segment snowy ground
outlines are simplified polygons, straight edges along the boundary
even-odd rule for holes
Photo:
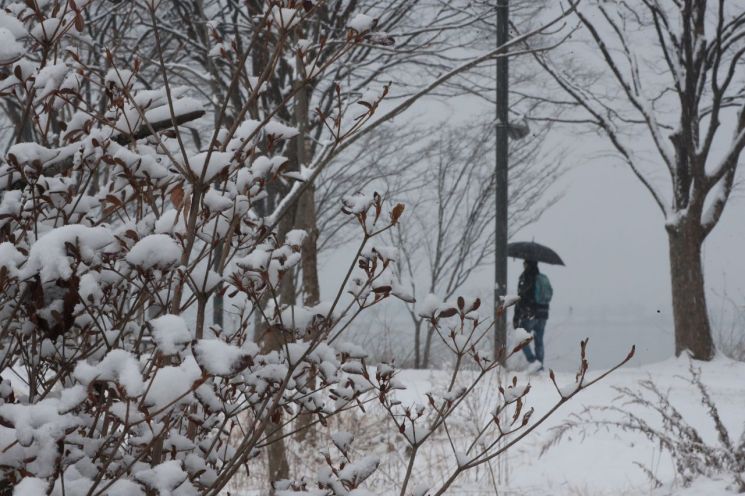
[[[640,381],[651,377],[662,391],[669,391],[671,400],[707,443],[716,444],[716,433],[697,392],[689,383],[689,360],[681,358],[640,366],[626,366],[593,387],[582,392],[521,443],[511,450],[504,462],[492,464],[491,472],[485,468],[465,474],[448,493],[452,495],[483,496],[495,494],[491,480],[499,479],[499,495],[512,496],[732,496],[731,477],[700,479],[691,487],[683,488],[675,474],[670,455],[640,435],[612,430],[592,430],[583,435],[576,434],[564,439],[541,456],[542,447],[552,436],[552,430],[588,406],[623,405],[614,386],[634,387]],[[376,495],[398,494],[396,487],[405,467],[406,457],[396,433],[391,433],[384,415],[369,407],[367,413],[351,420],[347,415],[347,425],[331,425],[328,433],[320,434],[321,444],[326,443],[330,432],[346,430],[356,433],[354,445],[359,454],[375,454],[382,460],[381,467],[367,486]],[[739,439],[745,426],[745,363],[719,358],[710,363],[700,364],[703,381],[707,386],[733,439]],[[452,470],[455,457],[444,437],[419,459],[412,479],[415,486],[423,483],[435,485]],[[445,371],[402,370],[399,376],[408,389],[397,394],[405,404],[426,403],[425,392],[442,387],[449,377]],[[497,387],[496,376],[477,390],[475,398],[451,424],[465,440],[478,419],[487,419]],[[534,420],[556,402],[557,394],[547,374],[532,376],[516,373],[520,382],[529,380],[532,386],[528,404],[536,409]],[[317,449],[295,444],[288,447],[295,475],[312,475],[318,468]],[[259,470],[232,488],[232,495],[257,496],[265,493],[255,488],[264,487],[265,475]],[[649,469],[665,486],[656,489],[637,463]],[[573,374],[559,371],[556,381],[562,384],[573,380]],[[658,423],[655,414],[647,411],[643,417],[653,424]],[[603,370],[591,370],[589,379]],[[619,348],[618,357],[624,356],[627,350]]]
[[[704,480],[687,489],[678,487],[669,455],[641,436],[615,431],[592,431],[586,436],[577,435],[560,443],[540,457],[541,448],[551,436],[551,430],[571,415],[582,411],[585,406],[620,404],[613,386],[631,386],[646,378],[652,377],[663,391],[669,389],[672,400],[706,440],[716,443],[713,426],[701,405],[700,397],[686,380],[689,376],[687,359],[671,360],[639,367],[625,367],[592,388],[584,391],[510,453],[501,475],[509,480],[502,488],[503,494],[534,496],[544,495],[567,496],[675,495],[680,496],[733,494],[726,489],[729,481]],[[711,363],[701,365],[703,381],[708,387],[733,438],[738,440],[745,426],[745,364],[721,358]],[[553,404],[557,394],[546,373],[545,374],[529,378],[533,388],[530,394],[530,404],[536,408],[535,418]],[[402,372],[401,378],[410,388],[404,395],[412,400],[429,390],[432,384],[438,382],[440,373],[410,370]],[[649,480],[635,462],[645,465],[667,486],[654,492]],[[485,488],[462,486],[450,494],[492,494]],[[559,383],[570,381],[570,373],[560,373],[557,378]],[[649,414],[650,421],[654,421],[654,415]]]

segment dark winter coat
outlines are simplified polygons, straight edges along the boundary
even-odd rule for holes
[[[518,295],[520,299],[515,308],[515,313],[513,323],[517,327],[522,320],[537,319],[548,319],[549,315],[549,305],[545,304],[538,304],[535,299],[535,290],[536,278],[539,273],[536,267],[534,270],[525,270],[521,275],[519,279],[518,290]]]

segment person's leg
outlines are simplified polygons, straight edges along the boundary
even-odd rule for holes
[[[536,360],[536,356],[534,354],[531,348],[531,344],[529,342],[522,350],[528,362],[532,363]],[[536,321],[533,319],[528,320],[524,320],[520,323],[522,328],[529,333],[533,334],[533,329]],[[535,336],[533,341],[535,342]]]
[[[536,319],[532,329],[534,346],[535,346],[535,355],[537,360],[543,364],[544,360],[544,338],[545,328],[547,320],[545,319]]]

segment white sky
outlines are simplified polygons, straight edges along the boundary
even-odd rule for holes
[[[671,305],[667,238],[662,214],[648,193],[626,165],[611,157],[599,155],[612,150],[605,136],[578,132],[584,128],[565,125],[553,130],[549,138],[566,151],[565,173],[549,194],[564,192],[563,198],[535,223],[514,236],[514,240],[533,240],[554,248],[562,257],[568,267],[543,267],[555,283],[555,304],[579,307],[604,307],[613,312],[626,313],[631,307],[670,315]],[[719,224],[704,244],[704,260],[711,307],[715,309],[719,305],[723,291],[745,307],[745,222],[741,219],[745,208],[745,196],[740,184],[734,192]],[[509,266],[511,287],[516,286],[516,276],[521,270],[520,262],[512,261]],[[466,106],[442,105],[449,110],[459,109],[467,114]]]

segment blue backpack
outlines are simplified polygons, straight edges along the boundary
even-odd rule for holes
[[[549,280],[547,276],[543,273],[539,273],[536,277],[535,286],[535,300],[537,304],[542,305],[549,305],[553,295],[553,290]]]

